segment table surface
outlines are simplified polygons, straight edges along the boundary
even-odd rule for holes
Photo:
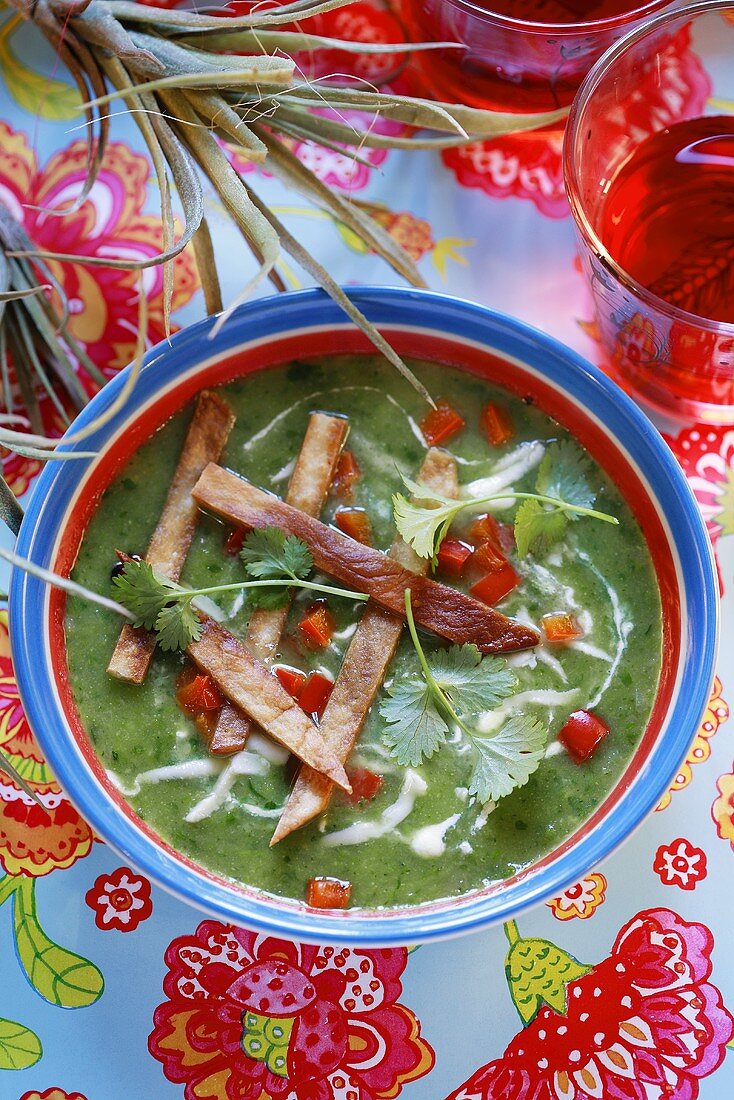
[[[717,551],[723,592],[723,635],[714,695],[687,760],[662,804],[621,850],[565,893],[523,914],[516,925],[418,949],[323,953],[347,975],[353,966],[372,973],[379,1009],[343,1004],[351,1046],[318,1090],[273,1075],[263,1096],[286,1100],[375,1100],[401,1095],[407,1100],[476,1100],[503,1095],[516,1100],[655,1100],[659,1097],[718,1100],[734,1096],[734,1058],[730,1010],[734,1010],[734,939],[731,928],[734,833],[734,751],[727,722],[734,663],[734,428],[661,424],[695,491]],[[278,952],[310,976],[325,965],[319,951],[243,934],[227,945],[228,930],[151,885],[94,836],[48,773],[19,706],[9,653],[6,610],[0,608],[0,745],[46,797],[49,818],[0,775],[0,1036],[0,1100],[262,1100],[266,1066],[245,1056],[212,991],[193,999],[191,981],[224,942],[236,973]],[[337,153],[300,146],[297,154],[325,181],[374,204],[388,230],[412,253],[430,287],[475,300],[533,323],[599,363],[591,311],[576,261],[573,228],[563,196],[559,135],[530,135],[496,140],[446,154],[368,152],[373,172]],[[160,239],[156,191],[131,119],[116,117],[103,172],[84,208],[60,221],[32,208],[60,204],[77,189],[86,156],[73,93],[33,30],[6,16],[0,31],[0,193],[42,247],[63,239],[64,250],[152,253]],[[134,277],[114,270],[71,266],[62,273],[76,334],[96,361],[116,369],[130,359],[136,316]],[[332,221],[261,173],[253,182],[342,282],[395,282],[392,271],[341,232]],[[575,977],[567,1006],[524,1029],[504,974],[509,939],[519,935],[547,954],[552,975],[568,964]],[[671,93],[655,106],[675,119],[684,105],[705,105],[712,82],[685,38],[668,55]],[[234,297],[252,265],[211,194],[206,201],[217,250],[238,260],[225,266],[224,297]],[[203,302],[189,256],[177,261],[176,322],[182,325],[203,316]],[[3,471],[17,493],[31,491],[39,463],[7,455]],[[161,274],[148,273],[151,338],[163,336]],[[390,18],[366,5],[357,13],[376,34]],[[283,269],[291,286],[304,285],[302,272]]]

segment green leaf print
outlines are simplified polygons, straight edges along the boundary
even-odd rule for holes
[[[62,947],[51,940],[41,928],[37,914],[35,894],[35,879],[23,879],[15,891],[15,935],[18,956],[24,971],[33,988],[49,1003],[66,1008],[76,1008],[88,1006],[98,1000],[104,990],[104,979],[97,967],[88,960]]]
[[[4,1018],[0,1018],[0,1070],[21,1070],[32,1066],[39,1061],[42,1055],[42,1048],[40,1040],[36,1034],[21,1024]]]
[[[9,20],[0,30],[0,71],[9,93],[18,105],[31,114],[54,120],[71,120],[78,116],[81,102],[78,90],[70,84],[31,69],[18,59],[10,44],[11,36],[23,20],[18,16]]]
[[[560,1014],[565,1014],[567,1006],[567,985],[590,971],[592,967],[581,963],[572,956],[547,940],[536,938],[526,939],[520,938],[515,921],[505,923],[505,930],[510,943],[505,965],[507,978],[512,998],[525,1027],[533,1020],[544,1004]]]

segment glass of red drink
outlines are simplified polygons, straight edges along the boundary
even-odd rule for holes
[[[708,0],[657,18],[623,39],[598,62],[583,85],[571,111],[565,139],[564,162],[567,189],[580,243],[581,261],[591,287],[599,335],[611,368],[623,383],[652,404],[668,412],[721,422],[734,422],[734,2]],[[671,41],[679,34],[690,35],[691,55],[703,88],[687,110],[676,110],[677,123],[666,124],[666,111],[644,107],[675,97],[679,109],[680,90],[661,61]]]
[[[466,48],[415,53],[411,67],[422,91],[442,100],[513,112],[542,112],[569,105],[587,72],[602,53],[624,34],[655,14],[681,5],[679,0],[496,0],[399,0],[399,8],[414,41],[458,42]]]

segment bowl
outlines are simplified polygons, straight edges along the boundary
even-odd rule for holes
[[[65,656],[63,594],[16,570],[10,588],[11,645],[20,694],[30,724],[60,783],[96,832],[134,866],[177,897],[225,921],[296,940],[381,946],[421,942],[469,931],[516,916],[519,911],[563,890],[616,849],[656,806],[673,779],[694,736],[709,696],[716,657],[718,594],[711,547],[697,505],[678,464],[653,425],[611,380],[560,343],[520,322],[471,303],[424,291],[351,287],[347,293],[401,353],[457,365],[533,396],[545,411],[569,428],[610,474],[627,498],[647,539],[660,588],[663,611],[663,668],[651,718],[639,745],[616,786],[587,821],[548,855],[506,881],[461,897],[390,910],[318,911],[232,883],[201,868],[155,835],[113,788],[79,721],[70,692]],[[48,464],[39,479],[20,530],[17,552],[61,573],[69,572],[96,499],[139,445],[199,390],[298,356],[372,350],[366,338],[320,290],[306,290],[245,304],[213,338],[211,318],[187,329],[151,350],[129,403],[82,445],[98,452],[95,458]],[[112,405],[126,379],[123,371],[85,407],[70,431],[87,424]]]

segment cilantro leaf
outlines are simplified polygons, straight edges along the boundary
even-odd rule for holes
[[[161,609],[157,616],[154,624],[157,635],[157,642],[164,651],[169,650],[173,651],[185,649],[191,642],[199,640],[201,633],[201,625],[197,615],[189,600],[175,602]]]
[[[547,549],[562,537],[567,525],[567,515],[562,510],[545,508],[538,500],[527,499],[522,502],[517,511],[514,523],[514,531],[518,554],[521,558],[526,556],[530,551],[541,552]]]
[[[433,504],[428,506],[408,500],[403,494],[395,494],[392,499],[395,524],[398,532],[405,542],[412,547],[418,556],[424,558],[432,558],[458,512],[466,506],[465,502],[455,502]]]
[[[511,695],[517,687],[517,680],[501,658],[490,656],[483,657],[475,644],[455,645],[434,654],[429,660],[431,672],[440,689],[448,696],[458,713],[475,714],[496,708],[502,700]]]
[[[539,493],[562,500],[566,504],[583,508],[592,508],[596,495],[591,486],[589,479],[592,469],[589,459],[571,440],[560,440],[549,445],[538,469],[536,488]],[[569,518],[578,519],[577,515],[568,512]]]
[[[380,707],[380,714],[388,724],[382,735],[383,742],[401,766],[417,766],[425,759],[430,758],[445,741],[449,731],[447,723],[437,708],[435,696],[430,685],[423,680],[408,677],[392,685]]]
[[[134,626],[154,629],[157,617],[168,602],[182,591],[180,587],[156,573],[146,561],[129,560],[125,562],[123,572],[113,578],[113,583],[121,602],[135,617]]]
[[[284,532],[274,526],[250,532],[244,542],[240,555],[250,576],[259,579],[277,579],[289,577],[293,579],[304,579],[314,566],[310,551],[304,542],[293,536],[286,536]]]
[[[548,733],[547,727],[536,717],[525,715],[514,715],[492,736],[474,736],[472,740],[477,753],[476,761],[469,784],[469,793],[475,795],[480,802],[496,801],[510,793],[516,788],[525,784],[542,760]]]

